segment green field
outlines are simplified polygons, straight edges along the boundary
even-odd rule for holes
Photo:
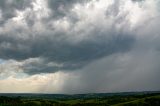
[[[0,97],[0,106],[160,106],[160,93],[117,93],[113,94],[88,94],[70,95],[62,95],[40,94],[1,94]]]

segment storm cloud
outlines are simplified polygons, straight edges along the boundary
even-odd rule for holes
[[[159,43],[160,37],[160,32],[158,28],[160,24],[159,17],[160,17],[159,0],[112,0],[44,0],[0,0],[0,66],[1,68],[0,73],[1,79],[10,78],[12,79],[24,77],[28,81],[36,76],[36,78],[40,78],[43,74],[50,77],[55,74],[60,73],[67,74],[65,80],[62,85],[60,85],[61,90],[56,92],[72,93],[103,92],[112,91],[147,90],[158,90],[160,87],[156,85],[159,73],[159,52],[160,48]],[[44,85],[40,84],[37,92],[44,90]],[[138,83],[132,84],[138,80],[142,80],[143,84]],[[48,83],[52,83],[53,80],[49,81],[47,79]],[[126,77],[134,75],[132,78]],[[106,81],[106,84],[100,83]],[[132,88],[127,87],[132,85]]]
[[[1,27],[0,48],[1,52],[0,53],[0,57],[3,59],[13,59],[19,61],[26,61],[31,58],[38,58],[43,61],[34,61],[30,63],[25,64],[22,67],[26,73],[31,74],[41,73],[54,72],[61,70],[75,70],[82,67],[86,65],[92,61],[114,53],[123,52],[128,51],[134,43],[135,38],[131,35],[133,34],[123,31],[118,32],[116,26],[117,22],[110,23],[112,24],[107,26],[108,18],[105,13],[103,14],[104,18],[103,20],[97,19],[92,22],[89,20],[82,25],[83,19],[80,19],[80,16],[77,15],[76,11],[72,13],[74,13],[78,19],[76,23],[71,17],[70,14],[72,14],[71,9],[73,9],[73,6],[80,2],[76,1],[76,2],[69,1],[71,2],[61,1],[48,1],[50,5],[44,5],[47,9],[43,10],[41,14],[41,8],[36,7],[36,3],[38,4],[40,1],[29,3],[31,6],[24,8],[24,10],[20,9],[25,6],[17,7],[24,4],[21,2],[17,2],[18,4],[12,1],[7,1],[2,5],[16,4],[12,5],[12,9],[19,12],[14,14],[12,18],[6,22],[4,26]],[[62,15],[65,15],[57,19],[51,18],[50,14],[51,15],[55,13],[56,16],[61,16],[58,9],[61,5],[63,9],[69,11]],[[32,20],[33,25],[27,24],[30,19],[30,15],[37,16]],[[104,21],[107,25],[95,24],[96,20]],[[48,66],[47,64],[53,62],[57,64],[62,64],[57,66]],[[49,11],[48,14],[46,13],[43,14],[43,12]],[[84,19],[89,18],[87,15]],[[6,11],[2,10],[2,14]],[[42,30],[38,27],[42,26]],[[43,15],[38,17],[38,14]],[[84,8],[86,4],[83,3]],[[23,16],[19,16],[20,13]],[[117,18],[116,21],[120,20]]]

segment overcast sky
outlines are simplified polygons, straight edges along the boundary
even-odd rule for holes
[[[160,0],[0,0],[0,92],[3,93],[50,93],[87,93],[110,92],[141,91],[160,90],[160,86],[159,82],[160,78],[160,6]]]

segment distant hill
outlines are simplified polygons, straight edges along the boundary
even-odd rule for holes
[[[22,94],[14,93],[1,93],[0,96],[0,106],[160,106],[160,92],[158,91],[147,91],[143,92],[130,92],[112,93],[98,93],[80,94],[75,94],[71,95],[63,94],[34,94],[20,93]]]
[[[71,98],[76,98],[74,99],[79,98],[92,98],[101,97],[116,96],[134,95],[138,95],[151,94],[155,94],[160,93],[160,91],[145,91],[141,92],[127,92],[111,93],[96,93],[80,94],[46,94],[30,93],[0,93],[0,96],[14,97],[18,97],[31,98],[41,98],[45,99],[43,98],[48,99],[61,99],[66,98],[70,99]]]

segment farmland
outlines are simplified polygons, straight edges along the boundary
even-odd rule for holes
[[[0,106],[160,106],[160,93],[158,92],[130,92],[126,93],[102,93],[84,94],[67,95],[63,94],[0,94]]]

